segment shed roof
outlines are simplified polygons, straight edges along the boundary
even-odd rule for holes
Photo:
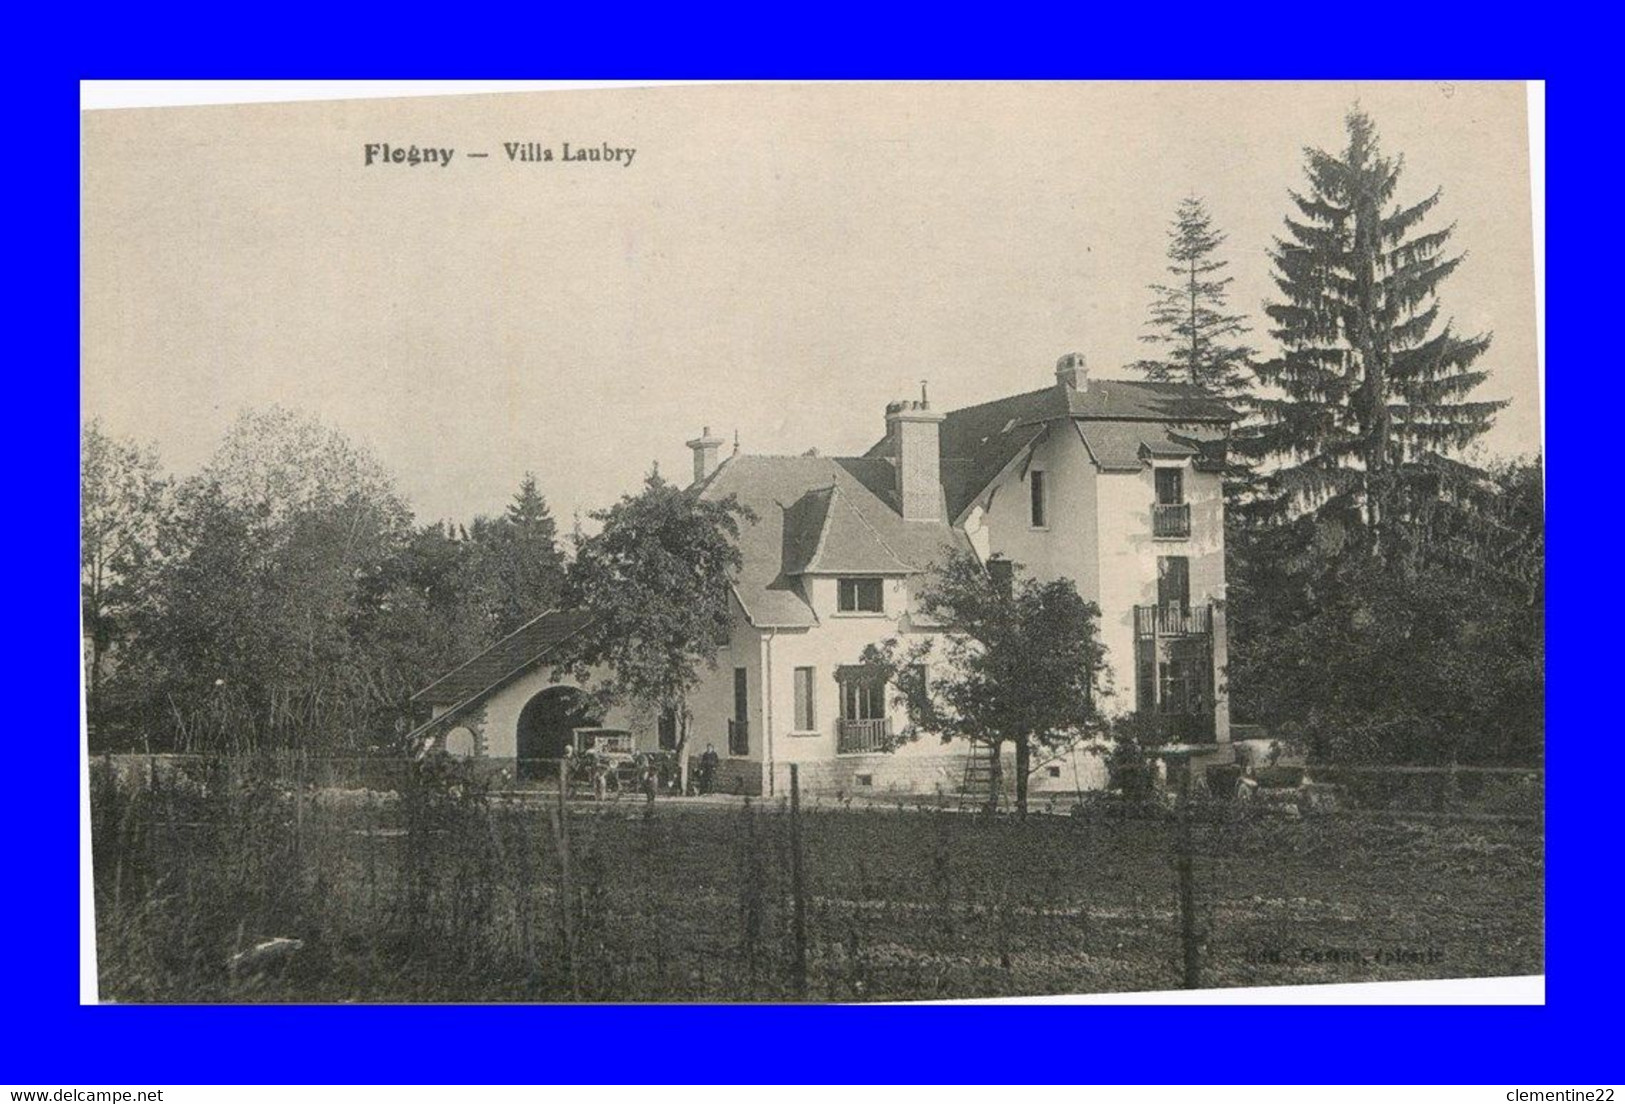
[[[584,628],[593,618],[583,610],[553,610],[544,613],[413,695],[411,701],[434,705],[454,705],[484,696],[553,654],[558,645]]]

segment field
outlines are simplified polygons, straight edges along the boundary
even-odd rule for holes
[[[808,803],[801,813],[803,937],[797,942],[791,818],[786,803],[571,802],[562,834],[553,796],[489,794],[459,777],[417,775],[397,792],[290,787],[271,773],[232,767],[203,782],[136,785],[92,777],[99,971],[103,1001],[662,1001],[935,999],[1178,988],[1183,972],[1176,819],[1167,810],[1091,807],[1077,815],[987,816],[926,808]],[[1193,807],[1190,835],[1201,985],[1228,986],[1526,974],[1542,972],[1542,845],[1538,816],[1346,810],[1291,818],[1269,808],[1211,801]],[[231,958],[277,936],[302,942],[288,954],[229,965]]]

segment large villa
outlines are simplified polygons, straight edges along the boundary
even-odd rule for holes
[[[757,515],[741,537],[744,566],[734,588],[732,630],[716,666],[693,697],[692,754],[715,749],[723,789],[752,794],[782,794],[793,762],[805,787],[844,792],[959,789],[970,748],[927,737],[888,752],[881,747],[902,719],[880,673],[858,661],[868,644],[941,631],[917,615],[914,599],[932,564],[953,548],[969,549],[984,562],[1011,561],[1039,579],[1071,578],[1083,596],[1099,604],[1113,692],[1106,709],[1155,715],[1171,742],[1228,743],[1223,470],[1232,411],[1195,387],[1090,378],[1082,355],[1068,354],[1040,389],[943,412],[921,399],[892,402],[885,410],[886,434],[860,457],[723,455],[724,440],[706,431],[692,441],[694,494],[735,495]],[[559,758],[578,728],[612,731],[641,751],[673,746],[675,727],[658,716],[597,715],[579,687],[554,675],[558,647],[586,622],[582,612],[549,611],[414,695],[433,715],[419,732],[437,748],[525,774],[527,763]],[[1091,755],[1071,754],[1036,763],[1035,791],[1100,785],[1101,764]]]

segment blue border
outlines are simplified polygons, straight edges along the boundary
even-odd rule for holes
[[[996,21],[968,8],[839,19],[833,10],[756,10],[723,22],[672,9],[650,20],[617,10],[599,27],[571,23],[562,8],[545,12],[545,24],[395,9],[383,17],[295,6],[159,17],[153,8],[74,12],[72,31],[13,24],[35,71],[14,72],[11,183],[26,192],[10,209],[20,239],[9,266],[24,295],[13,316],[13,486],[23,492],[9,527],[17,685],[9,728],[0,937],[12,1023],[0,1033],[0,1083],[58,1085],[165,1083],[526,1082],[563,1075],[637,1081],[1207,1081],[1604,1083],[1620,1071],[1611,997],[1621,991],[1615,839],[1621,801],[1602,748],[1617,737],[1613,711],[1580,713],[1597,680],[1582,687],[1569,660],[1586,639],[1567,592],[1584,584],[1561,567],[1579,551],[1611,548],[1606,534],[1579,530],[1577,481],[1551,480],[1549,1002],[1546,1008],[834,1008],[678,1007],[564,1008],[83,1008],[78,1006],[76,663],[77,217],[77,79],[84,76],[398,76],[398,67],[565,76],[1114,77],[1183,76],[1549,78],[1548,181],[1552,196],[1615,143],[1604,75],[1615,68],[1600,26],[1566,21],[1557,10],[1416,7],[1193,11],[1158,5],[1153,26],[1135,24],[1136,9],[1051,15],[1002,8]],[[1602,290],[1619,299],[1612,176],[1588,173],[1587,240],[1569,232],[1578,205],[1550,204],[1550,319],[1570,319]],[[551,1044],[580,1031],[634,1041],[614,1064],[560,1069]],[[1611,397],[1613,304],[1597,304],[1586,355],[1598,361],[1596,399]],[[1572,389],[1551,389],[1549,469],[1561,478],[1566,439],[1579,424]],[[1575,363],[1576,328],[1549,325],[1553,363]],[[1372,48],[1327,54],[1366,19],[1377,37]],[[1591,424],[1587,438],[1595,464],[1611,451]],[[990,1046],[1009,1061],[985,1062]]]

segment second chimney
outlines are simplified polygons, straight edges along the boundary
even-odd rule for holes
[[[693,470],[695,483],[701,482],[710,476],[718,466],[718,451],[725,442],[721,437],[712,437],[709,426],[705,426],[700,437],[687,442],[687,446],[693,451]]]
[[[904,520],[943,521],[943,500],[940,470],[940,424],[945,416],[931,410],[922,392],[921,400],[902,400],[889,403],[886,409],[886,420],[891,454],[896,462],[899,503]]]
[[[1088,378],[1086,360],[1083,354],[1074,352],[1063,355],[1057,362],[1056,371],[1057,382],[1064,388],[1081,392],[1088,391]]]

